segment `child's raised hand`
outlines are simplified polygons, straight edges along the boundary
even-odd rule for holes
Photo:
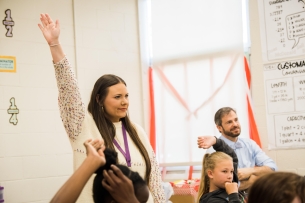
[[[104,153],[103,152],[105,148],[104,143],[105,142],[101,139],[95,139],[93,140],[92,140],[89,142],[97,151],[100,155],[100,156],[104,156]],[[88,139],[87,141],[89,141]]]
[[[93,164],[95,164],[97,168],[104,165],[106,163],[105,156],[103,152],[105,148],[103,141],[99,139],[91,140],[93,139],[88,139],[88,140],[84,142],[84,144],[86,148],[87,155],[87,159],[91,159]]]
[[[213,145],[216,144],[216,137],[212,136],[205,135],[207,136],[199,136],[197,140],[198,148],[208,149],[209,148]]]
[[[228,195],[234,193],[238,193],[238,186],[236,182],[231,183],[227,182],[225,184],[225,188]]]

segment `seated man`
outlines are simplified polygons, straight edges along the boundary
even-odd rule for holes
[[[229,107],[225,107],[218,110],[215,115],[214,120],[217,128],[222,135],[220,138],[234,150],[237,155],[238,159],[238,176],[240,183],[239,190],[247,190],[257,178],[259,176],[268,172],[275,171],[278,169],[274,161],[264,153],[260,147],[252,140],[247,138],[240,138],[241,129],[239,121],[235,110]],[[201,147],[199,143],[201,143],[200,140],[204,138],[198,137],[198,146]]]

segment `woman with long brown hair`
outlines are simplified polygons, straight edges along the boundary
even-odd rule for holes
[[[73,151],[74,159],[74,169],[78,168],[86,157],[85,150],[83,143],[88,139],[103,138],[106,148],[115,149],[118,153],[118,163],[127,165],[130,169],[139,173],[146,181],[150,190],[150,196],[148,202],[165,202],[165,197],[161,182],[161,177],[158,165],[153,151],[146,134],[142,127],[130,121],[127,112],[129,104],[127,87],[125,81],[121,78],[115,75],[104,75],[97,80],[93,89],[88,107],[88,111],[86,111],[81,97],[76,78],[67,58],[64,53],[59,41],[60,27],[58,19],[54,22],[48,14],[41,14],[39,27],[49,45],[53,60],[59,93],[59,104],[61,116],[64,126],[69,137]],[[84,203],[93,202],[92,195],[92,177],[82,192],[78,201]]]

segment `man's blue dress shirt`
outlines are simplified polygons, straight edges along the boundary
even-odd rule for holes
[[[266,155],[264,151],[256,144],[256,142],[250,139],[238,137],[238,138],[237,142],[234,142],[228,139],[223,136],[218,137],[225,141],[235,152],[238,158],[238,168],[248,168],[256,166],[266,166],[270,167],[273,171],[277,171],[277,167],[275,163],[271,158]]]

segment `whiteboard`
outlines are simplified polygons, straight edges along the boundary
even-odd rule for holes
[[[293,60],[274,63],[264,65],[265,94],[266,106],[267,107],[266,111],[268,131],[269,149],[288,148],[301,148],[305,147],[305,59],[300,59],[298,60]]]
[[[305,5],[304,0],[259,0],[260,25],[262,46],[263,61],[266,62],[305,55]]]

